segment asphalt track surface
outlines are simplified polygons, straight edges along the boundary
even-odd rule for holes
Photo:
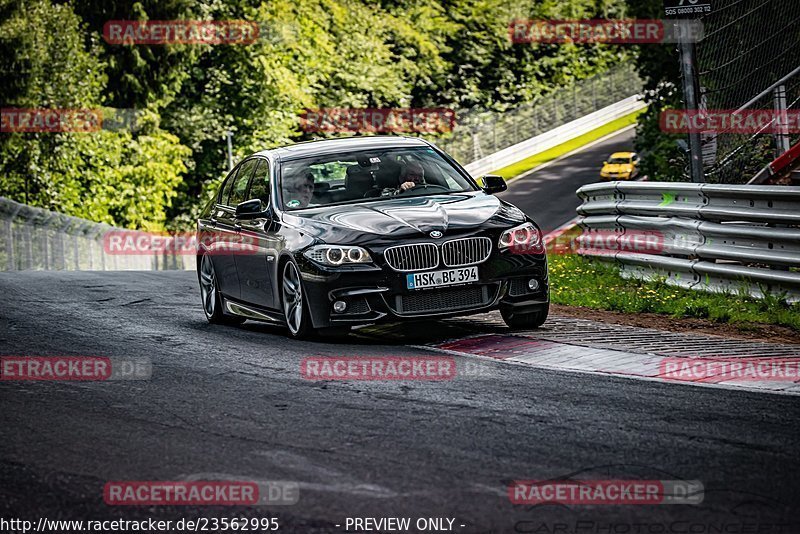
[[[615,135],[609,136],[600,142],[575,152],[564,158],[525,175],[511,182],[507,191],[497,195],[520,208],[537,222],[545,233],[551,231],[577,216],[575,210],[581,203],[575,192],[580,186],[600,181],[599,174],[602,164],[611,153],[619,151],[633,151],[633,142],[635,131],[632,127]]]
[[[300,375],[300,362],[305,356],[415,356],[429,353],[366,330],[337,342],[303,342],[288,339],[281,328],[252,323],[237,327],[208,325],[201,310],[194,272],[22,272],[0,274],[0,355],[82,355],[149,358],[154,368],[150,381],[68,382],[0,382],[0,518],[84,519],[129,518],[278,517],[282,532],[344,532],[347,517],[453,517],[455,532],[705,533],[800,532],[800,468],[798,464],[800,405],[796,397],[684,386],[523,367],[474,359],[484,374],[444,381],[308,381]],[[204,477],[297,481],[301,500],[292,506],[250,507],[111,507],[103,503],[103,485],[112,480],[183,480]],[[706,489],[700,505],[600,506],[557,505],[525,506],[511,504],[505,490],[512,480],[564,478],[598,479],[700,480]],[[451,320],[407,327],[407,343],[424,343],[444,335]]]

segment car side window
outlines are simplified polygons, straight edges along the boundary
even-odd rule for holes
[[[226,205],[229,197],[232,186],[235,179],[236,174],[239,168],[235,167],[229,174],[224,183],[217,201],[220,204]]]
[[[234,207],[240,203],[246,201],[245,196],[250,178],[258,162],[258,159],[250,159],[242,163],[237,174],[233,184],[228,202],[228,205]]]
[[[250,189],[247,200],[259,198],[265,205],[269,203],[270,190],[269,187],[269,164],[267,160],[260,159],[252,179]]]

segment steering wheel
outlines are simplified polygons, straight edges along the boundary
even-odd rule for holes
[[[396,194],[398,196],[422,189],[436,188],[448,192],[452,191],[448,187],[436,184],[419,184],[412,188],[405,190],[400,190],[399,188]]]

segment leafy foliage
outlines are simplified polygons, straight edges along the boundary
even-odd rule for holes
[[[648,110],[639,117],[636,133],[635,148],[642,153],[641,172],[657,181],[688,181],[688,154],[679,142],[686,143],[685,136],[661,132],[659,121],[660,113],[667,109],[678,109],[683,107],[681,99],[680,59],[676,44],[646,44],[638,47],[636,67],[645,82],[645,100],[648,104]],[[631,16],[643,19],[659,19],[663,17],[664,4],[662,0],[627,0]]]
[[[151,121],[138,135],[121,131],[102,131],[91,133],[2,133],[0,139],[0,193],[13,199],[72,215],[133,228],[160,229],[167,220],[166,210],[170,205],[186,167],[184,160],[190,156],[190,151],[180,144],[177,137],[155,127]],[[2,93],[5,97],[4,107],[37,108],[96,108],[107,95],[106,65],[99,55],[99,36],[85,32],[85,23],[65,4],[52,4],[46,0],[34,0],[19,5],[15,11],[8,2],[2,5],[3,12],[9,15],[0,26],[0,48],[4,49],[0,65]]]
[[[251,152],[310,138],[299,129],[298,114],[307,107],[478,107],[502,111],[577,79],[588,77],[628,57],[623,47],[596,45],[515,45],[509,40],[508,25],[515,18],[588,18],[625,16],[625,0],[392,0],[142,0],[59,2],[55,0],[0,0],[0,73],[4,107],[95,107],[136,108],[140,127],[133,132],[105,131],[95,134],[0,133],[0,194],[33,204],[128,227],[152,228],[190,224],[195,212],[227,169],[225,131],[233,132],[235,160]],[[104,24],[111,20],[169,20],[174,19],[259,21],[261,38],[251,45],[110,45],[101,38]]]

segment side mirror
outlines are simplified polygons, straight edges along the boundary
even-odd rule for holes
[[[601,164],[606,165],[608,164],[608,161],[602,161],[604,162]]]
[[[265,207],[260,199],[251,199],[237,205],[235,211],[235,217],[241,219],[252,219],[268,216],[269,209]]]
[[[507,184],[505,180],[500,176],[496,175],[486,175],[482,177],[482,181],[484,185],[483,190],[487,193],[492,194],[501,192],[507,190]]]

